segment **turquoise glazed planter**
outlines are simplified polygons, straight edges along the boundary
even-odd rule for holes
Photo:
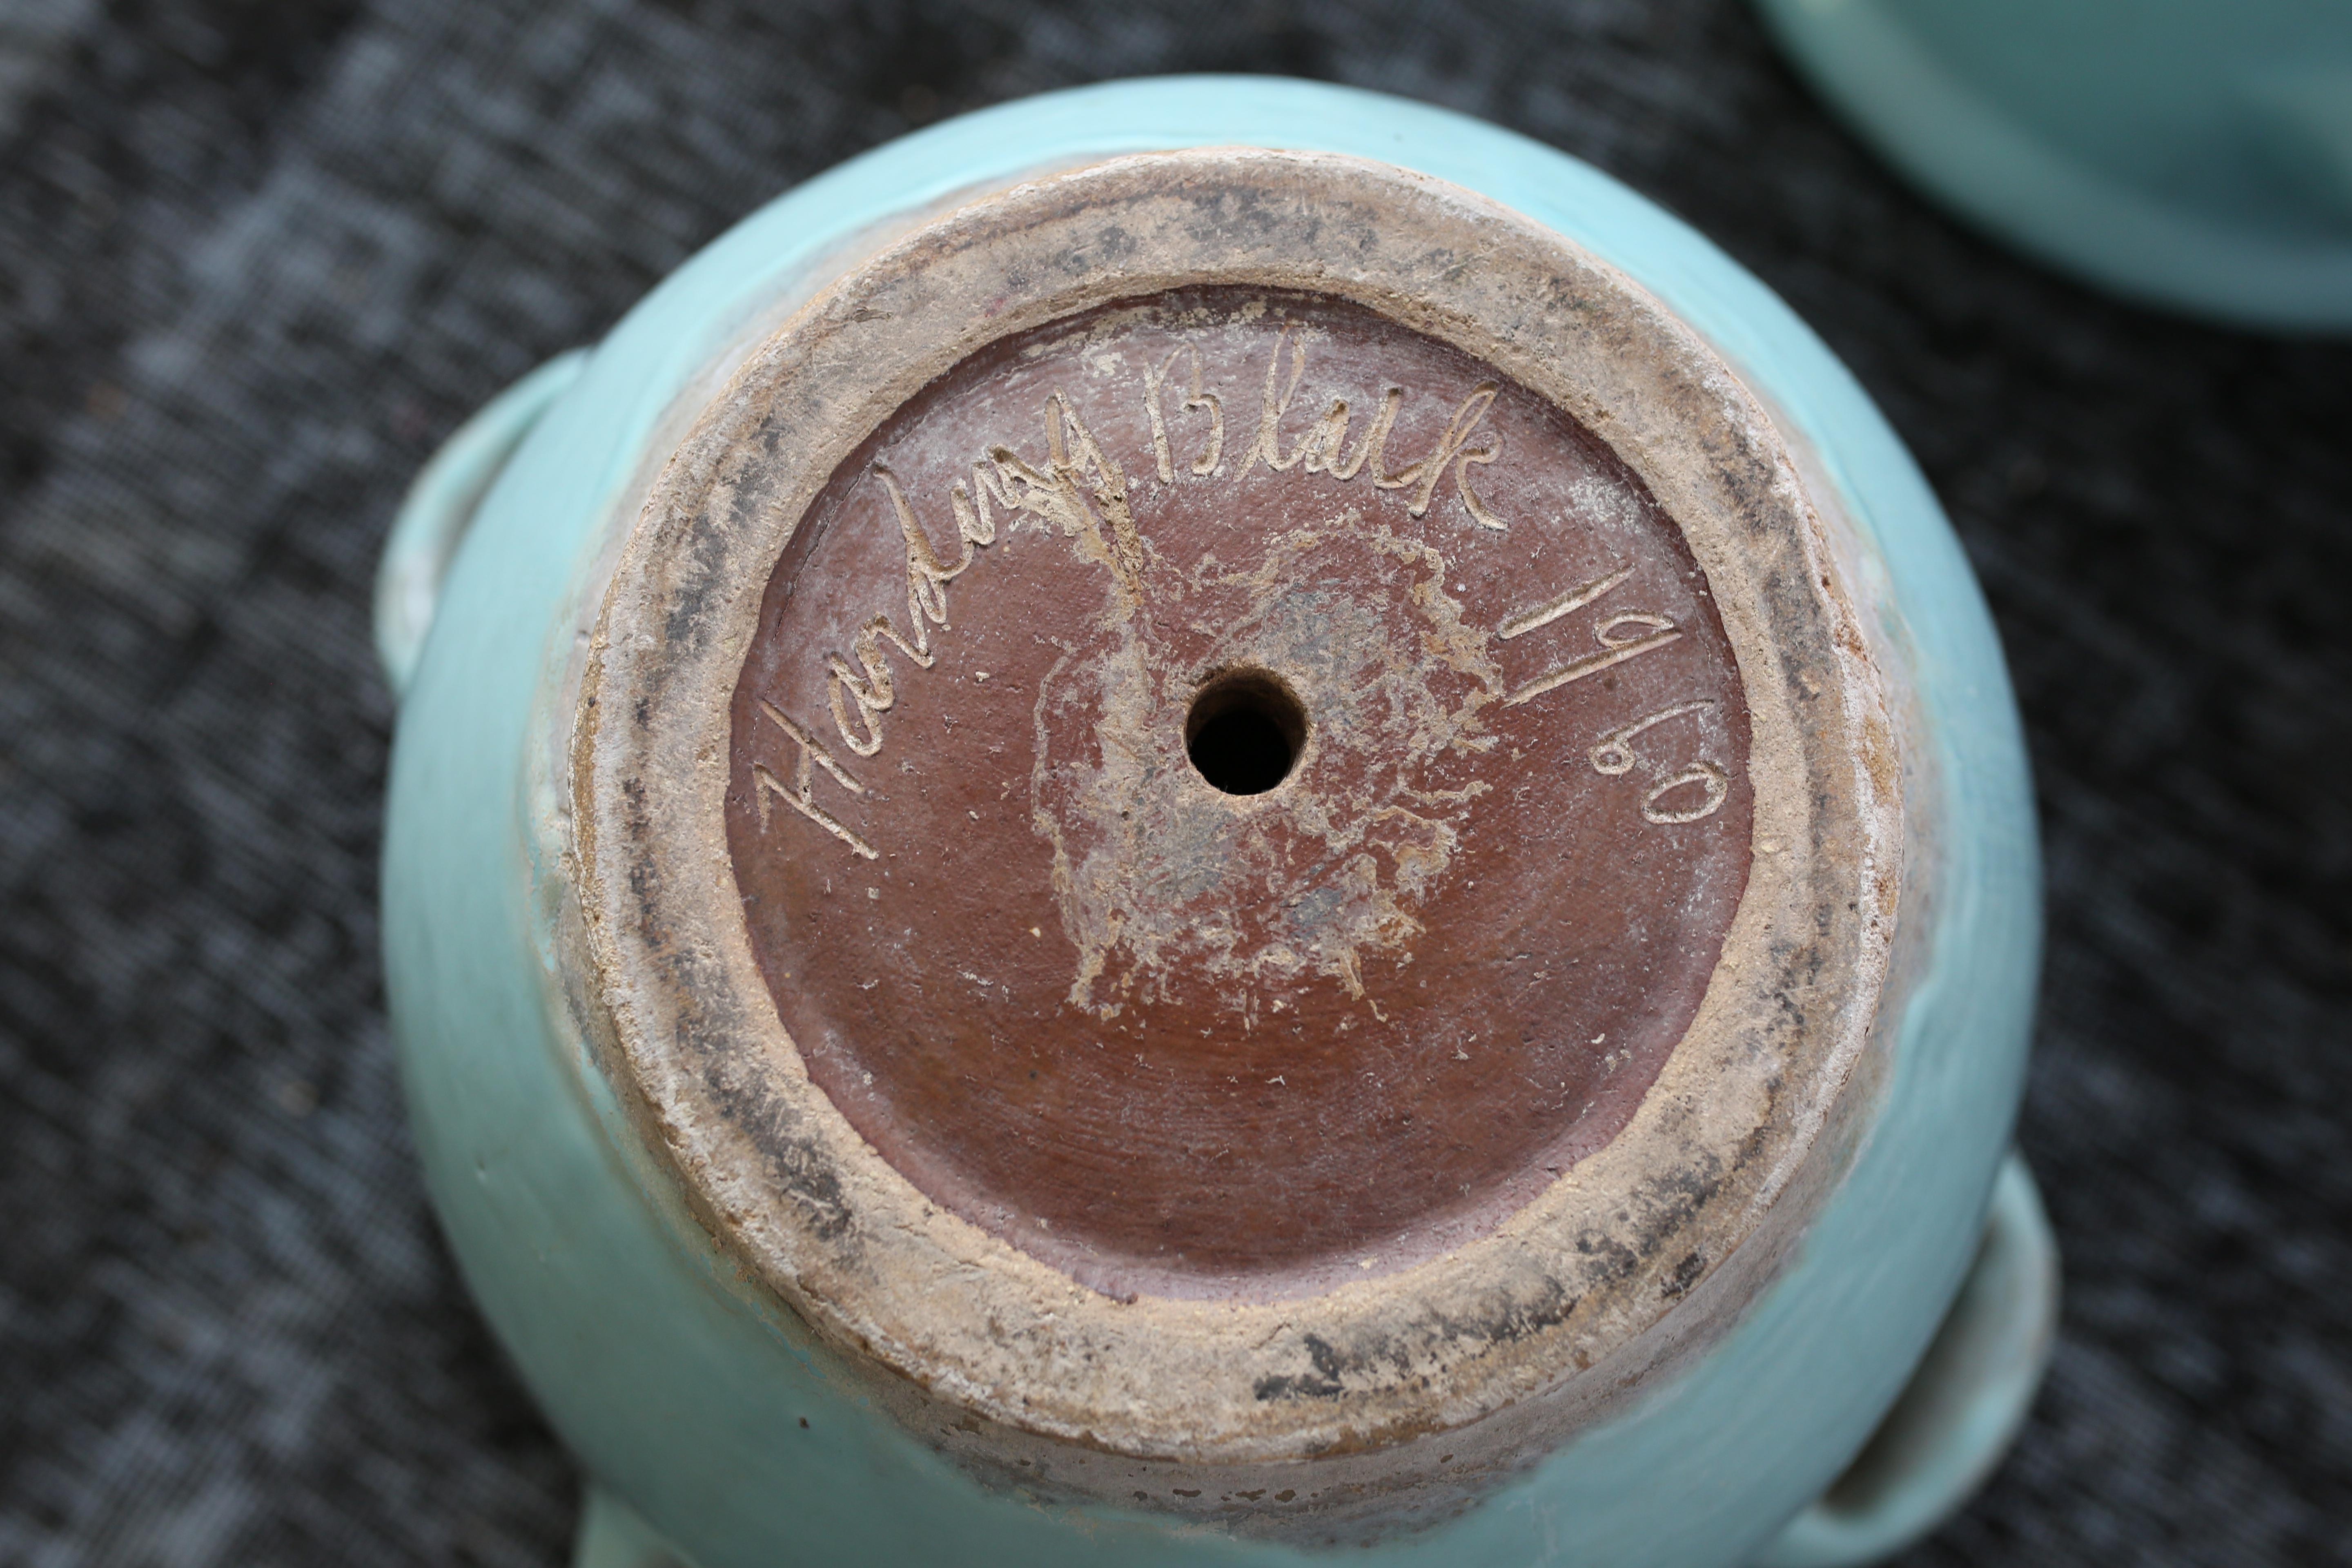
[[[2337,331],[2352,327],[2352,10],[2331,0],[1759,0],[1760,10],[1799,68],[1863,138],[1931,195],[2003,241],[2084,281],[2150,304],[2258,328]]]
[[[2048,1349],[2055,1255],[2029,1177],[2006,1150],[2020,1090],[2039,944],[2036,865],[2023,752],[1986,609],[1946,521],[1896,437],[1822,344],[1753,278],[1661,210],[1577,161],[1472,120],[1379,96],[1296,82],[1206,78],[1114,84],[1020,102],[927,129],[812,181],[747,219],[659,286],[603,343],[520,383],[451,439],[394,528],[378,593],[386,676],[401,697],[384,852],[387,984],[432,1195],[470,1289],[590,1481],[581,1563],[1863,1563],[1932,1528],[2005,1449]],[[1217,868],[1242,862],[1446,679],[1451,745],[1430,752],[1417,805],[1373,813],[1420,836],[1356,858],[1380,916],[1331,952],[1270,942],[1219,1001],[1153,992],[1137,955],[1158,882],[1091,925],[1090,867],[1143,862],[1223,812]],[[1029,1159],[1024,1127],[1084,1144],[1098,1130],[994,1064],[938,1086],[906,1062],[1013,995],[1024,963],[1051,972],[1032,1051],[1079,1102],[1150,1089],[1103,1041],[1239,1065],[1291,1005],[1303,1021],[1238,1103],[1274,1127],[1237,1175],[1163,1137],[1207,1110],[1138,1115],[1077,1181]],[[1507,849],[1601,845],[1579,865],[1672,879],[1639,974],[1696,964],[1674,1000],[1592,980],[1612,949],[1576,924],[1607,901]],[[1373,1059],[1391,1031],[1438,1087],[1386,1131],[1318,1142],[1375,1100],[1335,1089],[1303,1119],[1333,1049]],[[1124,676],[1138,605],[1247,603],[1189,677],[1161,643]],[[1540,962],[1540,949],[1454,962],[1445,910],[1465,931],[1546,921],[1585,975],[1528,981],[1472,962]],[[1595,508],[1632,565],[1554,565],[1544,508]],[[1164,939],[1185,973],[1232,979],[1231,933],[1187,905]],[[1034,766],[935,803],[922,770],[1031,744]],[[1113,833],[1170,800],[1166,819],[1088,851],[1056,788],[1107,801]],[[1178,1177],[1155,1202],[1186,1245],[1130,1241],[1121,1191]],[[1440,790],[1446,769],[1581,724],[1517,771]],[[1445,1020],[1531,984],[1516,1045]],[[976,824],[980,858],[935,876],[914,828]],[[929,964],[1001,966],[925,1020]],[[1555,1016],[1617,1007],[1573,1052],[1534,1038]],[[1227,1223],[1186,1208],[1268,1185],[1289,1195]],[[1375,679],[1347,661],[1403,625],[1407,652]],[[1218,749],[1244,721],[1274,763],[1257,782],[1232,772],[1258,753]],[[798,608],[843,584],[844,619],[805,633]],[[926,898],[977,900],[962,925],[922,929]],[[1411,1128],[1453,1117],[1474,1130],[1430,1155]],[[1023,847],[1052,839],[1050,889],[1018,875]],[[1143,1021],[1200,1005],[1211,1026],[1146,1037]],[[1596,804],[1555,812],[1514,806],[1510,784]],[[1535,1129],[1475,1171],[1494,1128]],[[1187,566],[1184,528],[1229,530]]]

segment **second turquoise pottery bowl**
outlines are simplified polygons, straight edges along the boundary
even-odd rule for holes
[[[1776,299],[1693,231],[1583,164],[1486,125],[1412,103],[1298,82],[1180,78],[1060,93],[938,125],[808,182],[696,256],[590,352],[556,361],[488,407],[421,476],[386,550],[377,637],[400,706],[384,858],[390,1001],[428,1184],[473,1292],[590,1480],[581,1563],[1861,1563],[1930,1529],[1988,1473],[2025,1413],[2051,1332],[2055,1257],[2010,1133],[2026,1048],[2038,935],[2032,823],[2017,721],[1987,613],[1933,496],[1854,382]]]
[[[2008,243],[2087,282],[2147,303],[2258,328],[2336,331],[2352,329],[2352,10],[2336,0],[1759,0],[1760,9],[1801,70],[1867,142],[1930,195]]]

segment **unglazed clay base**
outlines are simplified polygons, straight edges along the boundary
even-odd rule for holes
[[[1751,815],[1746,708],[1722,622],[1680,534],[1622,461],[1558,409],[1449,346],[1330,298],[1222,288],[1108,307],[992,344],[900,410],[835,475],[779,560],[735,699],[729,843],[761,972],[812,1078],[864,1138],[935,1201],[1107,1294],[1269,1300],[1388,1274],[1488,1231],[1623,1128],[1696,1014],[1746,880]]]
[[[572,763],[587,942],[636,1113],[723,1244],[881,1382],[882,1397],[964,1463],[1049,1490],[1266,1530],[1449,1510],[1736,1322],[1841,1172],[1876,1077],[1863,1069],[1894,941],[1902,829],[1894,721],[1822,521],[1770,422],[1708,348],[1619,274],[1564,240],[1455,187],[1348,157],[1233,150],[1128,157],[1013,188],[940,218],[845,276],[754,352],[663,470],[622,551],[582,683]]]

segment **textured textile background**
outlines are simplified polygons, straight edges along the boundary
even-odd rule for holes
[[[1911,1564],[2307,1564],[2352,1561],[2352,347],[2263,340],[2156,317],[2097,298],[1991,248],[1899,187],[1810,100],[1732,0],[1197,5],[495,3],[491,0],[13,0],[0,23],[0,1564],[556,1564],[565,1556],[576,1493],[569,1466],[468,1306],[422,1199],[383,1023],[373,900],[389,707],[371,666],[365,609],[378,541],[412,470],[471,408],[552,353],[596,338],[653,281],[757,203],[846,155],[953,110],[1109,76],[1206,69],[1294,72],[1413,95],[1494,119],[1592,161],[1687,216],[1780,290],[1857,370],[1927,468],[1984,578],[2009,646],[2039,768],[2053,916],[2039,1052],[2021,1132],[2067,1248],[2065,1335],[2031,1428],[1991,1489]]]

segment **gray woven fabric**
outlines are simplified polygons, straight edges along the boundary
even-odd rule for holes
[[[407,477],[470,408],[551,353],[598,336],[651,283],[755,204],[846,155],[944,111],[1105,77],[1183,70],[1281,70],[1407,93],[1495,119],[1594,162],[1686,216],[1783,293],[1854,367],[1920,457],[1958,524],[2000,616],[2032,731],[2047,827],[2053,929],[2039,1055],[2022,1131],[2068,1251],[2064,1342],[2022,1447],[1985,1496],[1912,1564],[2305,1564],[2352,1560],[2352,349],[2261,340],[2158,318],[2091,296],[1984,245],[1908,195],[1832,124],[1728,0],[1074,5],[20,0],[0,8],[0,1564],[553,1564],[563,1558],[576,1495],[568,1465],[470,1310],[421,1197],[383,1023],[372,900],[389,707],[370,667],[365,612],[374,551]]]

